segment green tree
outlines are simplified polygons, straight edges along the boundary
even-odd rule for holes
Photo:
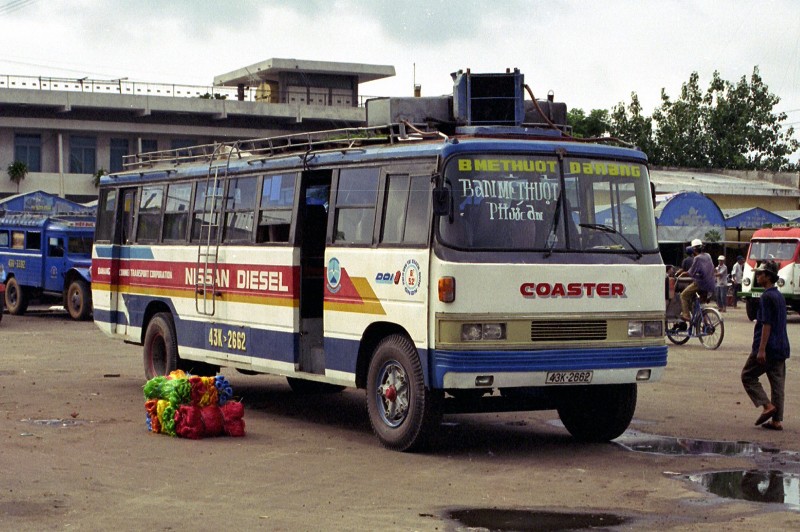
[[[755,169],[775,171],[790,169],[793,165],[788,162],[788,156],[800,148],[800,142],[794,138],[794,129],[790,127],[784,131],[781,123],[787,119],[786,113],[775,113],[774,108],[780,101],[779,97],[771,93],[763,81],[756,65],[748,81],[745,75],[735,84],[721,79],[719,73],[715,71],[704,102],[707,107],[708,153],[710,166],[719,168],[742,169]]]
[[[17,193],[19,193],[19,186],[22,180],[24,180],[29,170],[27,166],[24,162],[19,161],[15,161],[9,165],[7,169],[8,174],[11,181],[16,184],[17,189]]]
[[[612,109],[610,116],[610,124],[609,131],[611,136],[630,143],[639,148],[647,154],[650,161],[656,165],[659,158],[659,153],[653,137],[653,122],[651,117],[643,114],[637,93],[632,91],[630,106],[626,106],[622,101]]]
[[[572,133],[574,137],[581,138],[597,138],[609,132],[609,115],[607,110],[599,109],[591,110],[589,115],[587,116],[582,108],[575,108],[568,111],[567,122],[572,128]]]
[[[671,166],[703,168],[709,167],[707,130],[706,125],[706,111],[703,94],[699,86],[699,75],[693,71],[688,82],[682,85],[680,96],[676,101],[672,100],[663,88],[661,92],[661,107],[655,110],[652,117],[656,125],[655,140],[658,146],[660,160],[659,164]]]

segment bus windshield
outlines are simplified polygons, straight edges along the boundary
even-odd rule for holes
[[[798,240],[774,240],[760,241],[752,240],[750,248],[749,259],[757,261],[768,260],[790,260],[794,258],[798,244]]]
[[[556,157],[513,155],[463,155],[449,161],[443,174],[453,196],[453,217],[442,217],[439,224],[439,235],[443,244],[457,248],[481,250],[529,250],[637,253],[657,249],[655,226],[646,166],[637,163],[567,158],[561,164]]]

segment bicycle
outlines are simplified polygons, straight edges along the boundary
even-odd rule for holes
[[[666,324],[666,335],[671,342],[677,345],[682,345],[688,342],[691,338],[696,337],[706,349],[715,350],[720,346],[724,337],[724,322],[719,312],[714,308],[702,306],[700,297],[696,294],[690,322],[684,321],[680,318],[668,318]]]

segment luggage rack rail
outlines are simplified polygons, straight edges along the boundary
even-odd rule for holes
[[[123,167],[127,170],[150,167],[166,163],[174,165],[199,162],[211,162],[215,159],[271,157],[327,149],[348,149],[373,144],[392,144],[399,141],[417,140],[429,135],[440,135],[435,132],[426,131],[408,123],[368,127],[346,128],[332,130],[308,132],[254,139],[199,145],[123,156]]]

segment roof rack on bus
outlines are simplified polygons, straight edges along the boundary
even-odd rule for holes
[[[210,162],[214,159],[237,158],[264,158],[312,151],[352,149],[372,144],[391,144],[401,141],[416,140],[431,136],[443,136],[435,131],[426,131],[424,125],[416,125],[405,122],[371,127],[343,128],[331,130],[297,133],[263,138],[209,144],[123,156],[123,167],[129,170],[154,166],[165,163],[180,164],[202,162]]]

